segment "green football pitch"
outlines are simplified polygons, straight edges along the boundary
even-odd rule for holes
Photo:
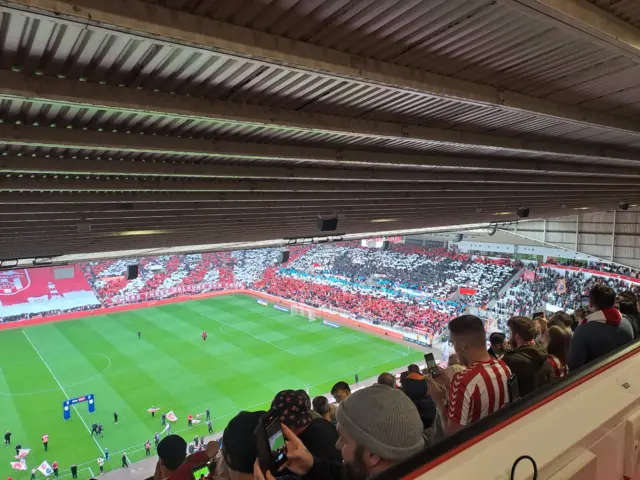
[[[60,462],[60,475],[70,476],[68,467],[75,462],[79,467],[79,479],[85,479],[98,473],[96,459],[107,446],[111,459],[105,463],[105,471],[120,467],[123,450],[133,462],[144,458],[143,443],[161,429],[160,413],[173,410],[178,418],[171,430],[184,436],[187,441],[207,433],[206,421],[187,429],[187,415],[202,413],[209,407],[215,432],[221,431],[237,411],[267,409],[278,390],[308,388],[311,396],[326,393],[337,380],[352,382],[355,372],[362,379],[421,360],[422,352],[359,331],[341,327],[337,329],[257,303],[255,298],[243,295],[229,295],[40,325],[0,331],[0,434],[10,429],[12,446],[1,448],[0,476],[27,480],[31,472],[11,469],[17,443],[32,450],[26,461],[30,470],[44,460]],[[89,415],[86,403],[80,403],[72,412],[71,420],[63,421],[62,401],[90,393],[95,394],[96,411]],[[104,437],[91,438],[89,431],[93,422],[104,424]],[[49,434],[49,451],[45,454],[41,439],[44,433]],[[146,410],[153,406],[161,408],[154,419]],[[113,412],[119,412],[119,423],[114,425]],[[209,336],[204,342],[200,334],[206,330]]]

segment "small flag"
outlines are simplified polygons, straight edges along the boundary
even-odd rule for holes
[[[177,421],[178,419],[174,412],[172,411],[171,411],[166,414],[166,419],[173,422]]]
[[[46,460],[41,463],[41,465],[37,468],[45,477],[49,477],[53,474],[53,470],[49,463]]]
[[[147,412],[152,413],[154,413],[160,410],[160,408],[154,407],[150,408],[149,409],[148,407]]]
[[[12,468],[17,470],[24,471],[28,469],[28,468],[25,462],[11,462],[10,464]]]
[[[30,450],[31,449],[19,449],[18,454],[15,458],[18,459],[24,458],[25,457],[29,454]]]
[[[192,422],[193,426],[194,425],[201,423],[201,420],[197,419],[193,419]]]

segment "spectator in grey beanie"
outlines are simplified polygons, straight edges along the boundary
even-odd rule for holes
[[[425,446],[422,430],[422,423],[415,407],[409,398],[400,391],[384,385],[376,384],[353,393],[338,406],[337,414],[339,439],[335,447],[342,452],[343,464],[314,458],[290,429],[283,425],[283,430],[287,440],[288,470],[307,480],[365,480],[389,468],[393,465],[421,451]],[[265,477],[256,462],[254,471],[256,479],[273,479],[269,472]]]

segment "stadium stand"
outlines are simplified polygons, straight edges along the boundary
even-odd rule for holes
[[[457,351],[437,373],[412,365],[396,376],[380,371],[391,380],[374,386],[354,384],[337,409],[335,405],[323,410],[325,418],[313,417],[304,391],[284,391],[277,395],[273,406],[297,412],[287,420],[287,435],[299,446],[300,455],[315,466],[289,464],[290,473],[307,471],[325,478],[340,478],[342,465],[330,455],[337,434],[330,422],[373,422],[381,417],[379,429],[371,433],[372,438],[354,438],[358,445],[376,445],[385,461],[380,471],[393,467],[398,461],[448,437],[464,427],[481,421],[519,397],[532,395],[553,382],[631,342],[639,329],[630,328],[638,309],[636,272],[625,269],[606,269],[601,265],[580,266],[530,262],[524,266],[517,260],[468,255],[442,249],[428,249],[412,246],[395,246],[387,251],[351,244],[292,247],[289,263],[277,265],[278,249],[271,249],[133,258],[76,265],[74,279],[54,280],[50,268],[1,273],[4,291],[26,289],[2,304],[3,322],[80,310],[229,289],[246,288],[359,320],[426,335],[431,345],[441,334]],[[580,314],[573,336],[563,322],[547,326],[547,321],[529,318],[534,311],[571,311],[580,307],[585,295],[590,298],[591,313]],[[498,328],[509,334],[509,345],[487,349],[487,323],[480,318],[464,312],[481,305],[485,314],[498,320]],[[223,435],[231,440],[222,447],[235,450],[251,443],[240,434],[233,439],[239,422],[231,422]],[[251,450],[237,453],[246,461],[218,467],[250,473],[257,452]],[[131,262],[141,265],[138,278],[127,283],[122,274]],[[633,309],[623,316],[613,305],[617,291]],[[399,407],[403,414],[389,419],[379,402]],[[410,445],[393,445],[400,431],[411,432]],[[475,295],[461,295],[461,287],[473,290]],[[194,451],[204,451],[204,444],[192,445]],[[342,456],[348,462],[353,460],[343,449]],[[395,394],[395,378],[400,386]]]

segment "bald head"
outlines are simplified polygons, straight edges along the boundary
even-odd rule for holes
[[[392,388],[396,388],[395,376],[390,373],[386,372],[381,374],[380,374],[377,380],[377,384],[385,385]]]

